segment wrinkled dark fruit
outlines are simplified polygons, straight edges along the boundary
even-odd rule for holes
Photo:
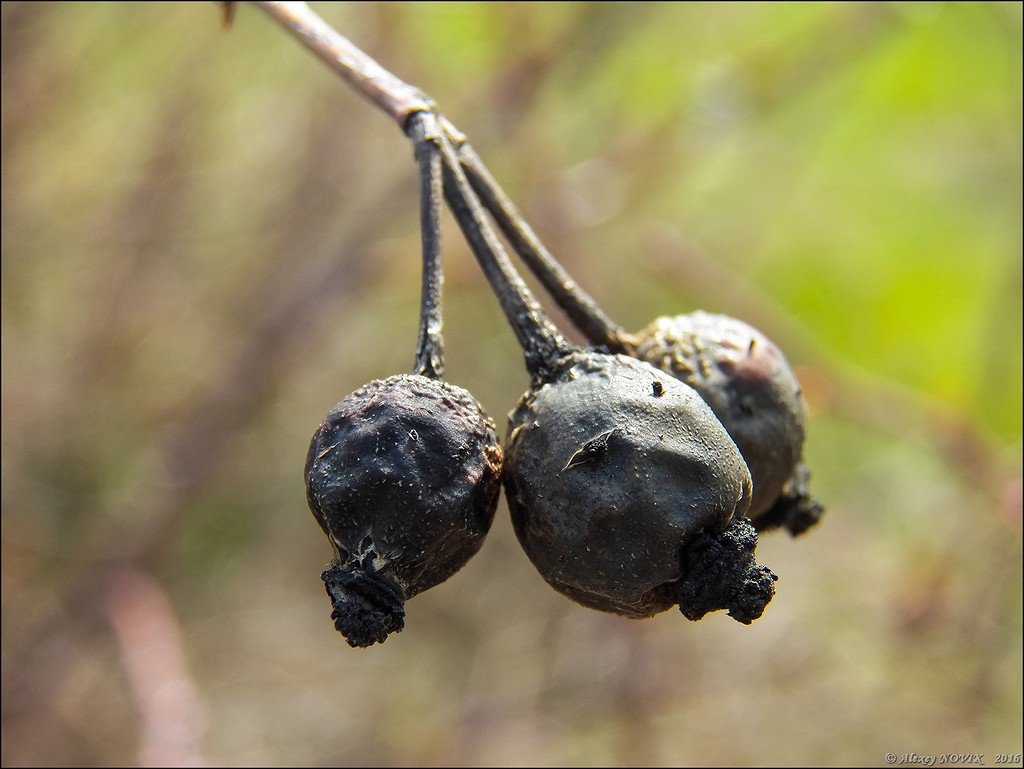
[[[492,523],[500,485],[502,450],[491,422],[468,391],[444,382],[412,374],[373,381],[352,393],[328,413],[312,439],[306,463],[307,499],[311,510],[335,548],[336,558],[322,576],[333,607],[332,620],[351,646],[369,646],[404,628],[404,601],[450,577],[476,553]]]
[[[625,356],[580,351],[565,358],[550,380],[529,390],[510,417],[504,480],[516,535],[536,568],[555,589],[589,607],[635,618],[650,616],[678,603],[679,582],[689,575],[688,547],[694,541],[717,541],[749,509],[751,479],[739,451],[709,407],[694,390],[644,362]],[[750,551],[722,546],[721,585],[712,574],[698,581],[707,588],[695,603],[702,612],[728,608],[742,622],[761,614],[754,609],[736,608],[747,587],[741,577],[751,570]],[[771,596],[762,594],[761,610]]]
[[[792,480],[803,450],[805,413],[798,382],[782,352],[760,332],[745,323],[727,316],[697,312],[687,315],[659,318],[636,336],[636,355],[694,388],[711,407],[739,448],[748,467],[753,481],[753,496],[749,514],[759,529],[763,528],[761,519],[775,504],[787,483]]]

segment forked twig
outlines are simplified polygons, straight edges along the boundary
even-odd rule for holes
[[[614,352],[627,352],[632,349],[633,339],[603,312],[596,303],[571,277],[540,240],[467,142],[465,136],[437,111],[435,102],[419,89],[400,80],[332,28],[303,2],[255,2],[258,6],[376,105],[390,115],[405,131],[409,132],[409,117],[419,112],[434,113],[455,153],[450,160],[458,165],[483,208],[489,212],[515,251],[591,343],[604,346]],[[492,284],[501,299],[502,288]]]

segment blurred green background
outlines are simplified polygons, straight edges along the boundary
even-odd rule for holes
[[[673,611],[639,623],[581,608],[548,589],[517,546],[503,501],[487,543],[459,575],[409,603],[406,631],[367,651],[351,651],[333,629],[319,574],[331,551],[305,505],[301,468],[312,431],[329,407],[363,382],[411,367],[419,288],[417,188],[411,150],[397,128],[253,7],[240,5],[233,29],[222,31],[214,4],[2,4],[2,764],[454,765],[882,764],[885,752],[1021,754],[1022,24],[1019,3],[661,4],[321,4],[317,11],[387,67],[435,97],[572,273],[626,329],[700,307],[754,323],[784,348],[803,382],[811,413],[806,455],[828,517],[805,537],[762,536],[758,557],[781,575],[777,597],[762,619],[746,628],[719,614],[691,624]],[[448,379],[472,390],[500,425],[527,384],[520,353],[453,222],[446,217]]]

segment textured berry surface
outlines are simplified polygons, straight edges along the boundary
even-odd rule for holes
[[[752,484],[741,455],[713,413],[695,391],[646,363],[624,356],[580,351],[563,361],[552,381],[530,390],[510,417],[505,474],[505,484],[515,530],[531,561],[554,588],[589,607],[633,617],[644,617],[663,611],[677,602],[673,585],[682,577],[681,547],[703,530],[722,531],[733,517],[746,514]]]
[[[638,357],[669,373],[697,390],[719,418],[739,448],[748,466],[754,485],[749,515],[755,520],[772,507],[794,472],[802,454],[805,414],[798,382],[782,352],[760,332],[747,324],[727,316],[697,312],[687,315],[659,318],[636,336],[636,352]]]
[[[351,634],[338,627],[355,646],[381,641],[380,632],[401,629],[401,602],[449,578],[478,550],[492,522],[500,486],[502,451],[492,424],[469,393],[459,387],[418,375],[402,375],[374,381],[355,391],[329,412],[312,439],[306,465],[307,498],[311,510],[336,549],[335,564],[324,572],[324,581],[335,608],[335,622],[350,626]]]

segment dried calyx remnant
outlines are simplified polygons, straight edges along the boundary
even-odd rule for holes
[[[796,536],[815,524],[823,514],[822,506],[808,494],[809,472],[802,461],[805,415],[799,384],[783,353],[759,331],[737,319],[701,312],[671,317],[660,317],[635,335],[628,334],[610,319],[547,250],[468,144],[459,142],[458,159],[474,189],[515,250],[581,332],[595,345],[645,360],[694,388],[714,411],[740,449],[753,478],[754,494],[749,513],[759,531],[783,526]]]
[[[736,445],[703,399],[690,387],[643,361],[571,345],[549,322],[509,262],[451,148],[444,139],[445,191],[451,208],[497,296],[523,348],[532,384],[510,416],[503,477],[516,534],[535,567],[553,588],[586,606],[631,617],[647,617],[677,604],[686,618],[697,619],[712,611],[726,609],[733,618],[746,624],[759,617],[774,594],[775,574],[753,561],[756,533],[745,516],[751,499],[751,477]]]
[[[449,577],[477,551],[493,517],[500,478],[504,482],[516,535],[537,570],[557,590],[586,606],[630,617],[647,617],[675,605],[692,621],[719,609],[745,624],[759,617],[774,594],[775,573],[753,560],[759,530],[782,526],[797,535],[818,521],[822,507],[807,494],[808,471],[802,462],[805,416],[798,383],[780,350],[759,332],[736,319],[702,313],[659,319],[637,335],[626,334],[597,306],[544,247],[459,132],[438,113],[431,98],[390,74],[322,21],[303,3],[257,2],[260,7],[401,126],[415,144],[422,185],[423,287],[419,344],[413,373],[371,382],[347,397],[326,416],[311,444],[306,467],[308,504],[336,550],[336,558],[323,574],[336,626],[352,646],[368,646],[403,628],[405,600]],[[504,454],[489,420],[469,392],[440,381],[443,365],[440,309],[439,209],[442,191],[523,349],[531,384],[511,414]],[[485,209],[517,253],[594,347],[572,345],[550,322],[509,261]]]
[[[441,168],[435,119],[425,112],[410,120],[408,129],[420,164],[422,185],[423,285],[419,344],[413,373],[372,381],[349,395],[329,412],[312,438],[305,470],[308,504],[335,549],[336,558],[321,575],[332,603],[332,620],[351,646],[362,647],[384,641],[390,633],[403,630],[406,600],[452,576],[479,549],[492,522],[500,486],[502,450],[492,422],[468,391],[439,380],[443,367],[440,306],[439,212],[441,203]]]

